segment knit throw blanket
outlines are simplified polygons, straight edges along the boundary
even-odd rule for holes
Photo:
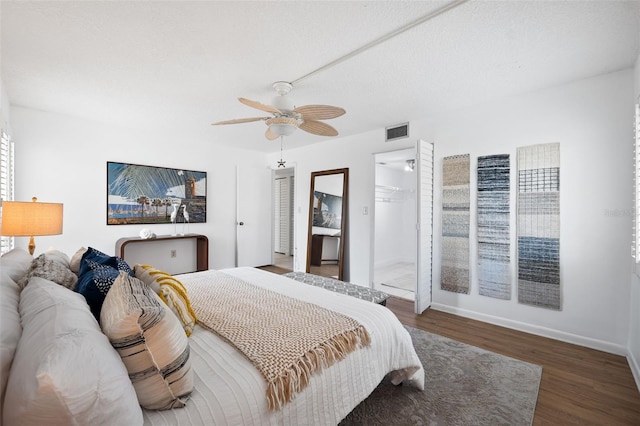
[[[268,405],[271,410],[279,410],[305,388],[314,373],[343,359],[352,351],[370,345],[370,337],[364,326],[348,316],[254,285],[222,272],[208,271],[214,278],[214,284],[209,280],[193,280],[188,287],[189,296],[199,324],[215,333],[236,347],[261,373],[267,381],[267,395]]]

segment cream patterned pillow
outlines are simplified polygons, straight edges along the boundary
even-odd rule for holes
[[[71,271],[78,275],[80,272],[81,263],[82,257],[87,250],[87,248],[83,247],[81,247],[81,248],[77,250],[71,258],[69,264]]]
[[[191,368],[189,342],[179,321],[148,285],[124,272],[120,272],[107,294],[102,307],[100,321],[103,331],[121,357],[128,371],[140,404],[143,408],[161,410],[184,407],[193,389],[193,372]]]
[[[134,267],[135,276],[151,287],[167,305],[182,323],[187,336],[190,336],[196,323],[197,319],[194,311],[189,300],[186,288],[178,279],[167,273],[159,270],[149,265],[141,265],[139,264]]]

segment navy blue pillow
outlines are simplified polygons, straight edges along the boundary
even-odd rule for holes
[[[126,271],[129,275],[134,276],[134,272],[124,260],[118,257],[107,255],[93,248],[89,247],[82,257],[80,264],[79,278],[76,291],[84,296],[94,316],[99,322],[101,308],[107,293],[115,280],[121,271]]]

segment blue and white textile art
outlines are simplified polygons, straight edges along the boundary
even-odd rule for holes
[[[469,253],[470,195],[470,154],[445,157],[443,161],[443,185],[442,208],[442,256],[441,289],[458,293],[469,294],[469,269],[470,257]]]
[[[479,294],[500,299],[511,300],[510,243],[510,156],[506,154],[479,157],[477,167],[477,200],[478,274]]]
[[[517,148],[518,178],[517,211],[518,261],[518,302],[557,310],[561,310],[559,245],[560,229],[559,178],[560,156],[559,143],[552,143]]]

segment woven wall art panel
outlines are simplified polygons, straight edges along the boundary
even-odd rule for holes
[[[479,157],[477,167],[477,227],[478,249],[477,272],[480,295],[509,300],[511,299],[510,240],[510,156],[506,154]]]
[[[469,231],[470,215],[469,211],[470,201],[470,156],[467,154],[447,157],[443,158],[443,185],[442,208],[442,256],[441,289],[458,293],[469,294]]]
[[[559,310],[561,309],[560,270],[559,244],[560,238],[560,209],[559,196],[560,182],[559,178],[560,158],[559,142],[518,148],[517,152],[518,172],[517,215],[518,269],[518,299],[520,303]]]

